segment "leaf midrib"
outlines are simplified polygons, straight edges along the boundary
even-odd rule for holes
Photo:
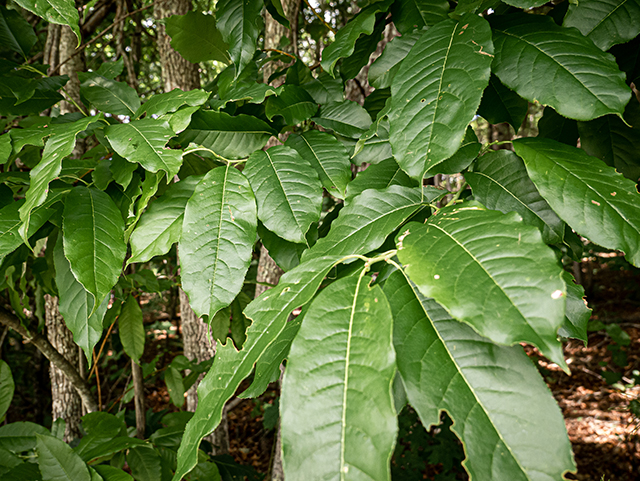
[[[217,233],[217,246],[215,255],[214,268],[212,276],[211,286],[209,290],[209,296],[210,300],[213,296],[213,292],[215,287],[215,281],[217,273],[217,269],[219,261],[220,247],[220,243],[222,226],[224,211],[226,194],[227,188],[227,182],[229,171],[231,167],[231,163],[227,163],[224,175],[222,186],[222,194],[220,206],[220,212]],[[212,315],[210,311],[211,307],[211,304],[209,304],[208,314],[211,316]]]

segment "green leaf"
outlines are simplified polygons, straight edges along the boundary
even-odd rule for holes
[[[43,481],[91,481],[91,477],[87,466],[77,454],[73,452],[72,448],[63,441],[51,436],[44,436],[40,434],[36,434],[36,449],[38,464],[43,477]]]
[[[427,170],[424,175],[427,178],[436,174],[444,174],[449,175],[461,172],[467,168],[477,157],[482,147],[472,127],[468,126],[465,135],[457,151],[451,157]]]
[[[206,111],[198,111],[193,115],[190,127],[179,136],[178,141],[183,145],[194,143],[212,150],[222,157],[233,159],[245,158],[258,149],[264,147],[270,137],[277,134],[267,123],[255,117],[243,114],[233,117],[224,112]]]
[[[508,345],[523,342],[534,344],[551,360],[566,369],[561,346],[557,339],[557,332],[564,319],[566,288],[554,252],[542,242],[539,230],[523,223],[519,214],[486,210],[481,206],[467,206],[444,208],[435,216],[430,217],[426,224],[410,224],[398,239],[399,259],[406,267],[407,274],[425,296],[430,296],[445,307],[453,317],[470,325],[480,334],[497,343]]]
[[[275,146],[265,151],[257,151],[251,154],[243,172],[249,181],[255,194],[258,210],[258,217],[267,228],[285,240],[296,243],[306,243],[305,235],[312,223],[318,221],[321,213],[322,197],[322,188],[316,170],[294,150],[285,146]]]
[[[349,100],[337,103],[332,103],[322,106],[318,116],[311,119],[319,125],[327,129],[349,138],[358,138],[368,129],[371,124],[371,118],[364,108],[358,104]]]
[[[137,169],[138,165],[137,163],[133,163],[128,161],[116,153],[114,153],[111,160],[110,169],[114,180],[124,188],[122,189],[127,189],[133,177],[133,172]]]
[[[69,26],[75,34],[78,40],[78,47],[81,42],[81,35],[79,27],[79,15],[74,0],[16,0],[16,3],[22,7],[43,18],[50,23]]]
[[[529,177],[523,161],[511,151],[501,150],[485,154],[476,163],[473,172],[465,173],[465,178],[472,187],[474,198],[490,209],[507,213],[513,211],[521,215],[525,223],[535,226],[540,230],[545,244],[556,244],[562,242],[565,225],[542,197]]]
[[[394,341],[398,369],[402,377],[409,401],[418,413],[425,428],[440,424],[440,412],[446,410],[454,421],[452,428],[464,443],[466,458],[464,465],[472,479],[501,479],[529,481],[535,479],[561,479],[566,471],[575,469],[567,436],[561,412],[537,371],[520,346],[506,347],[498,346],[479,336],[469,327],[452,319],[434,300],[423,297],[417,289],[406,281],[401,272],[394,272],[385,283],[384,292],[389,300],[394,318]]]
[[[154,201],[141,217],[130,237],[131,257],[127,260],[127,265],[137,262],[142,263],[149,261],[153,257],[166,254],[174,243],[178,242],[182,231],[183,215],[187,202],[192,195],[197,184],[202,180],[203,176],[190,176],[183,180],[171,185],[161,197]]]
[[[420,180],[425,172],[453,155],[460,145],[466,130],[480,103],[482,92],[488,83],[493,51],[490,28],[486,20],[472,14],[464,17],[457,23],[450,21],[443,21],[423,34],[402,63],[392,83],[391,90],[392,96],[389,114],[390,128],[390,141],[396,161],[411,177]]]
[[[37,41],[37,38],[32,27],[17,11],[8,9],[0,5],[0,43],[2,50],[8,49],[18,53],[26,60],[31,49]]]
[[[30,422],[16,422],[0,426],[0,447],[12,452],[19,453],[36,448],[36,434],[46,435],[50,434],[46,428],[40,425]]]
[[[105,412],[98,411],[86,414],[82,418],[82,427],[90,436],[98,436],[104,438],[112,438],[118,435],[125,427],[124,421],[116,416]]]
[[[132,117],[140,106],[140,100],[136,91],[125,83],[99,76],[95,76],[88,80],[81,85],[80,92],[83,100],[91,104],[98,110],[116,115],[122,115]]]
[[[305,262],[322,256],[333,255],[365,254],[380,247],[384,242],[387,236],[418,211],[442,195],[443,193],[431,186],[425,187],[423,196],[420,189],[397,186],[392,186],[384,190],[369,189],[352,199],[347,207],[342,208],[337,219],[333,221],[328,235],[322,238],[310,249],[303,254],[302,261]]]
[[[285,27],[290,29],[290,23],[285,14],[282,4],[280,0],[265,0],[265,6],[272,18]]]
[[[52,126],[46,133],[51,135],[46,142],[41,161],[30,172],[30,185],[25,197],[25,202],[20,209],[20,217],[23,223],[20,229],[20,233],[26,243],[31,215],[34,209],[44,203],[49,189],[49,183],[59,175],[62,167],[62,161],[64,157],[71,155],[75,146],[77,135],[93,123],[101,119],[100,115],[97,117],[86,117],[72,123]]]
[[[13,468],[5,474],[3,474],[3,481],[41,481],[42,477],[37,465],[32,463],[23,462]]]
[[[263,5],[263,0],[220,0],[217,4],[216,16],[219,30],[224,41],[229,45],[228,52],[231,59],[236,67],[236,79],[248,63],[252,60],[256,47],[256,43],[262,28],[262,19],[261,12]]]
[[[133,438],[125,436],[120,436],[99,445],[95,448],[83,454],[83,458],[91,462],[100,459],[108,458],[115,454],[135,446],[139,446],[145,444],[145,441],[137,438]]]
[[[637,20],[640,16],[640,2],[636,0],[587,0],[570,5],[563,22],[563,27],[575,27],[584,35],[588,37],[603,51],[609,50],[613,45],[625,43],[636,37],[640,32],[640,25]]]
[[[282,87],[274,87],[267,84],[257,83],[252,83],[246,84],[242,83],[230,91],[224,93],[224,98],[218,100],[214,99],[209,102],[213,109],[218,111],[224,108],[228,103],[244,101],[248,103],[259,104],[264,103],[265,99],[273,95],[277,95],[281,91]],[[221,95],[220,89],[218,94]]]
[[[5,115],[14,115],[23,116],[35,113],[39,113],[52,106],[63,98],[57,91],[69,80],[68,75],[38,79],[29,79],[15,75],[9,76],[0,76],[0,114]]]
[[[316,79],[301,85],[314,99],[318,104],[323,105],[330,103],[340,102],[344,101],[342,82],[338,79],[335,79],[325,72],[323,70]]]
[[[169,366],[165,373],[164,377],[170,397],[171,401],[175,406],[180,407],[184,404],[185,400],[184,393],[185,395],[185,389],[182,377],[179,371],[173,367]]]
[[[576,146],[579,135],[577,122],[572,119],[568,119],[560,115],[547,105],[544,109],[542,118],[538,121],[539,138],[546,138],[568,144],[566,145]]]
[[[210,93],[203,90],[197,89],[185,92],[176,88],[170,92],[154,95],[136,111],[134,117],[139,118],[144,112],[147,118],[154,116],[162,116],[170,112],[174,112],[186,105],[193,107],[202,106],[208,100]]]
[[[121,271],[126,252],[126,246],[124,240],[124,224],[117,206],[107,194],[99,190],[78,186],[67,195],[63,217],[63,232],[64,252],[75,277],[98,302],[105,298],[117,281]],[[91,314],[98,308],[97,302],[93,307]]]
[[[424,27],[433,26],[440,22],[449,18],[448,15],[450,8],[449,3],[445,0],[396,0],[391,9],[394,24],[400,33],[404,36],[411,33],[415,30],[420,30]]]
[[[138,446],[129,450],[126,457],[128,466],[130,466],[132,475],[136,481],[157,481],[162,479],[161,459],[158,453],[150,446]]]
[[[267,291],[246,307],[244,314],[253,321],[247,332],[247,338],[241,351],[237,351],[230,342],[218,348],[212,367],[198,387],[199,404],[193,417],[187,425],[181,445],[178,451],[178,467],[172,481],[178,481],[197,465],[197,453],[201,440],[215,429],[219,423],[225,403],[233,395],[240,384],[252,371],[255,363],[263,353],[275,340],[286,324],[286,320],[291,312],[311,300],[323,279],[332,266],[340,261],[340,256],[322,257],[303,264],[283,275],[277,287]]]
[[[387,11],[393,0],[382,0],[371,5],[361,11],[343,27],[336,32],[335,41],[323,49],[321,65],[323,69],[335,78],[334,68],[337,62],[342,58],[346,58],[350,56],[354,53],[356,42],[361,35],[371,35],[375,26],[377,13]]]
[[[59,237],[54,249],[54,259],[56,282],[59,298],[59,309],[69,330],[73,333],[74,342],[83,349],[87,359],[91,365],[93,348],[101,338],[103,330],[102,320],[106,312],[110,298],[109,294],[101,300],[98,308],[94,310],[95,299],[76,279],[71,270],[69,262],[64,255],[62,239]]]
[[[587,345],[588,338],[587,329],[587,325],[592,311],[588,306],[585,299],[585,293],[584,289],[581,285],[576,283],[572,275],[568,272],[564,270],[563,276],[567,289],[566,313],[564,322],[557,333],[561,336],[574,338],[581,340]]]
[[[366,190],[371,189],[382,190],[395,185],[407,187],[416,187],[416,182],[407,175],[398,165],[392,157],[377,164],[368,166],[364,171],[360,172],[354,180],[350,182],[347,188],[346,200],[345,204],[349,204],[353,198],[359,195]]]
[[[138,162],[147,170],[152,172],[165,171],[168,179],[176,175],[182,164],[182,151],[166,148],[167,143],[175,135],[166,120],[148,118],[127,123],[113,125],[105,128],[105,136],[115,151],[130,162]]]
[[[179,52],[181,56],[191,63],[197,63],[212,60],[227,63],[231,60],[227,52],[228,46],[222,39],[222,35],[216,26],[215,16],[192,11],[188,11],[186,15],[171,15],[165,22],[167,35],[171,37],[171,47]]]
[[[519,139],[513,143],[517,153],[524,160],[530,177],[542,195],[555,211],[574,231],[607,248],[622,250],[626,254],[627,260],[636,266],[640,266],[640,198],[635,183],[625,178],[603,162],[586,154],[582,150],[547,139]]]
[[[145,339],[145,332],[143,322],[143,315],[137,300],[133,295],[129,295],[122,307],[118,320],[118,327],[120,339],[124,350],[131,359],[137,362],[140,360],[144,351]]]
[[[265,107],[265,115],[271,121],[274,116],[282,116],[286,124],[290,126],[298,124],[312,117],[318,111],[318,105],[310,95],[301,87],[294,85],[285,85],[282,91],[276,96],[272,96],[268,97]]]
[[[316,171],[325,189],[336,198],[344,199],[347,185],[351,180],[351,165],[346,148],[333,136],[327,133],[313,130],[298,134],[290,135],[285,145],[294,149],[306,160],[311,164]]]
[[[264,227],[263,223],[259,223],[257,231],[261,241],[264,246],[268,251],[270,256],[284,272],[291,270],[299,264],[302,253],[308,248],[307,244],[292,243],[281,238]],[[317,229],[314,229],[315,224],[313,224],[306,235],[307,243],[311,244],[310,238],[309,234],[315,233],[317,239]]]
[[[402,61],[407,55],[413,46],[423,33],[422,31],[416,31],[404,35],[400,37],[396,37],[387,44],[382,53],[372,64],[369,70],[368,77],[369,82],[375,89],[383,89],[391,86],[392,81],[399,68]]]
[[[292,345],[284,377],[281,402],[281,427],[285,476],[292,479],[304,479],[310,472],[319,479],[365,479],[390,480],[389,462],[394,447],[397,428],[397,419],[391,389],[396,370],[392,340],[392,315],[387,299],[379,286],[368,287],[371,278],[352,276],[335,282],[321,292],[311,305],[303,323]]]
[[[552,106],[562,116],[579,120],[589,120],[611,113],[622,114],[631,94],[629,87],[624,82],[625,76],[618,68],[612,55],[603,52],[576,30],[557,26],[551,17],[522,14],[492,17],[493,38],[496,54],[493,64],[493,71],[504,85],[518,93],[522,97],[530,101]]]
[[[120,469],[107,465],[95,465],[93,467],[103,479],[105,481],[134,481],[133,477],[127,473]]]
[[[528,102],[517,94],[503,85],[495,75],[491,75],[489,83],[484,92],[480,106],[477,113],[492,124],[498,124],[504,122],[509,123],[517,133],[525,118],[528,111]]]
[[[548,3],[543,0],[508,0],[504,2],[505,4],[524,9],[531,9],[542,6],[546,3]]]
[[[339,71],[340,76],[343,80],[352,79],[356,77],[364,66],[368,64],[370,56],[376,51],[378,44],[381,39],[386,26],[386,12],[375,14],[375,24],[372,33],[368,35],[363,35],[358,38],[355,44],[353,52],[350,56],[342,60]]]
[[[181,238],[179,244],[182,286],[184,290],[189,296],[191,307],[199,317],[206,316],[212,318],[218,310],[229,305],[242,288],[244,278],[251,260],[257,225],[255,200],[248,181],[237,169],[228,165],[211,170],[197,186],[185,209]]]
[[[4,361],[0,359],[0,419],[4,418],[13,398],[15,386],[12,374],[9,365]]]

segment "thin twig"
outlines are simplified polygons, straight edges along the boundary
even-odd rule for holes
[[[99,372],[95,367],[96,365],[97,367],[97,358],[95,353],[95,349],[94,348],[92,352],[93,358],[94,366],[96,376],[96,380],[98,395],[98,405],[99,411],[102,411],[101,392],[101,385],[99,376]]]
[[[103,341],[100,348],[97,356],[94,362],[92,369],[87,378],[88,381],[96,370],[96,375],[97,373],[97,362],[100,358],[107,340],[109,337],[114,326],[116,322],[116,320],[114,320],[112,324],[111,324]]]
[[[268,48],[266,49],[262,49],[265,51],[270,51],[275,52],[280,54],[285,55],[291,58],[295,61],[297,61],[297,57],[293,55],[283,51],[279,49],[272,48]]]
[[[303,0],[306,4],[312,11],[319,20],[335,35],[336,34],[336,30],[328,24],[326,22],[317,12],[314,7],[311,6],[308,0]]]

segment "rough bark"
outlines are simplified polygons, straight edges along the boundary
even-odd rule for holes
[[[274,49],[278,49],[297,56],[298,50],[298,16],[300,5],[300,0],[283,0],[282,4],[285,15],[289,21],[291,28],[287,29],[271,17],[271,15],[265,10],[264,16],[265,26],[264,46],[265,50]],[[265,65],[263,72],[264,74],[264,81],[268,82],[269,77],[278,69],[282,67],[281,62],[270,62]],[[283,36],[288,38],[290,43],[286,46],[280,49],[280,41]]]

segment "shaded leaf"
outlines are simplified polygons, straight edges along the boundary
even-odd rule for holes
[[[371,165],[357,175],[355,179],[348,184],[347,189],[346,202],[347,206],[353,198],[368,189],[382,190],[394,185],[409,187],[416,187],[417,183],[406,174],[398,165],[392,157],[377,164]]]
[[[152,116],[161,116],[167,113],[177,111],[181,107],[186,105],[191,107],[202,106],[208,100],[210,93],[203,90],[197,89],[185,92],[177,88],[169,92],[154,95],[136,111],[134,117],[139,118],[144,112],[148,118]]]
[[[222,35],[223,40],[229,45],[228,52],[231,59],[236,67],[236,77],[252,59],[256,48],[256,43],[262,27],[262,19],[261,12],[263,4],[263,0],[220,0],[217,4],[216,18],[218,23],[218,29]]]
[[[386,12],[375,14],[375,24],[372,33],[368,35],[363,35],[358,38],[355,44],[353,52],[350,56],[342,60],[340,67],[340,75],[343,80],[352,79],[356,77],[364,66],[368,64],[370,56],[375,52],[386,26]]]
[[[79,15],[74,0],[16,0],[16,3],[22,7],[43,18],[50,23],[69,26],[76,36],[78,40],[78,47],[81,42],[81,35],[79,27]]]
[[[542,118],[538,121],[539,138],[546,138],[567,144],[567,145],[576,146],[579,135],[577,122],[572,119],[568,119],[560,115],[552,108],[547,106],[544,109]]]
[[[0,447],[12,452],[19,453],[36,448],[36,434],[45,435],[50,435],[49,431],[43,426],[30,422],[16,422],[0,426]]]
[[[169,366],[165,372],[164,378],[165,380],[171,401],[175,406],[180,407],[184,404],[185,400],[184,393],[185,395],[185,389],[182,377],[179,371],[173,367]]]
[[[287,126],[298,124],[312,117],[318,111],[318,106],[310,95],[301,87],[294,85],[285,85],[282,91],[276,96],[272,96],[268,97],[265,107],[265,115],[271,121],[274,116],[282,116]]]
[[[327,73],[323,71],[319,74],[317,78],[307,83],[301,85],[314,99],[318,104],[323,105],[336,102],[342,102],[344,99],[342,82],[338,79],[334,79]]]
[[[450,9],[449,3],[444,0],[396,0],[392,6],[391,11],[393,18],[394,24],[398,30],[403,36],[412,33],[415,29],[419,30],[425,27],[435,25],[441,21],[448,19],[448,13]]]
[[[349,100],[338,103],[333,103],[322,106],[317,117],[312,118],[313,121],[326,129],[331,130],[341,135],[352,138],[358,138],[368,129],[371,124],[371,119],[365,109],[358,104]]]
[[[270,256],[278,266],[285,272],[289,271],[298,265],[302,254],[308,247],[306,244],[294,243],[284,240],[264,227],[263,223],[259,223],[257,232],[263,245],[268,251]],[[311,233],[314,225],[313,223],[307,234]],[[307,242],[311,244],[307,235]],[[317,228],[315,230],[317,237]]]
[[[427,170],[424,175],[427,178],[436,174],[444,174],[449,175],[461,172],[468,167],[477,157],[482,147],[472,127],[468,126],[465,135],[457,151],[449,158]]]
[[[206,15],[199,12],[190,11],[185,15],[172,15],[166,21],[166,32],[171,38],[171,47],[179,52],[181,56],[191,63],[196,63],[213,60],[225,63],[229,63],[231,59],[227,53],[228,45],[223,41],[221,33],[216,26],[216,18],[212,15]]]
[[[96,465],[92,467],[94,468],[103,479],[105,481],[133,481],[133,477],[121,469],[116,468],[108,465]]]
[[[498,124],[504,122],[509,123],[517,133],[525,118],[528,111],[528,102],[517,94],[503,85],[495,75],[491,75],[489,84],[485,90],[477,113],[492,124]]]
[[[592,310],[587,306],[584,289],[581,285],[576,283],[572,275],[568,272],[564,270],[563,276],[567,289],[567,295],[565,319],[558,332],[560,336],[578,339],[583,341],[586,347],[588,341],[587,326]]]
[[[4,360],[0,360],[0,419],[4,418],[13,398],[15,386],[10,367]]]
[[[149,446],[138,446],[129,450],[126,457],[127,463],[131,469],[131,473],[136,481],[157,481],[162,479],[161,459],[156,450]]]
[[[28,54],[37,41],[37,38],[32,27],[17,11],[8,9],[0,5],[0,43],[2,49],[8,49],[18,53],[25,59],[27,59]]]
[[[369,82],[374,88],[379,89],[390,87],[392,81],[400,66],[400,64],[423,33],[419,31],[409,33],[391,40],[385,47],[381,55],[374,61],[370,67],[368,75]]]
[[[85,82],[81,85],[80,92],[85,103],[90,103],[98,110],[116,115],[133,116],[140,106],[140,100],[136,91],[125,83],[99,76],[95,76]]]
[[[124,350],[131,359],[137,362],[140,360],[144,351],[145,339],[145,332],[143,322],[143,315],[137,300],[133,295],[129,295],[122,307],[118,320],[118,327],[120,339]]]
[[[44,481],[91,481],[91,477],[87,466],[77,454],[73,452],[72,448],[63,441],[51,436],[44,436],[40,434],[36,434],[36,449],[38,464]]]
[[[285,14],[283,8],[282,4],[280,0],[265,0],[265,6],[272,18],[285,27],[290,29],[290,23]]]

